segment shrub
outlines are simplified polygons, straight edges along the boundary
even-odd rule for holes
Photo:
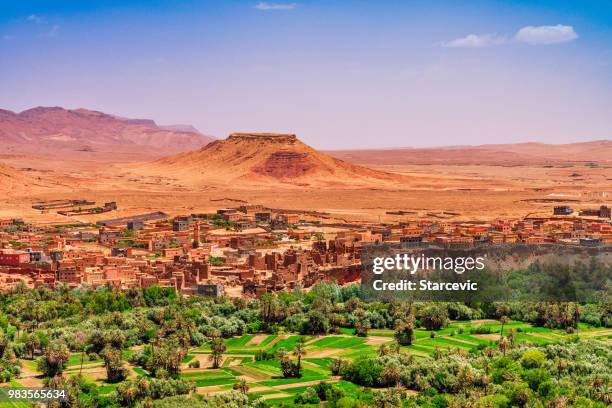
[[[521,363],[524,367],[528,369],[541,367],[546,357],[542,351],[536,350],[529,350],[522,354]]]
[[[548,381],[551,377],[550,373],[546,369],[540,368],[534,368],[536,369],[531,369],[523,371],[522,377],[528,384],[531,389],[535,391],[538,391],[540,385],[546,381]]]
[[[478,325],[470,329],[470,334],[489,334],[493,331],[492,330],[490,326],[486,326]]]
[[[345,379],[354,383],[370,387],[379,386],[383,368],[381,363],[377,359],[362,357],[354,361],[345,368],[341,373]]]
[[[475,403],[474,408],[510,408],[510,400],[504,395],[499,394],[497,395],[488,395],[481,398]]]
[[[303,393],[299,394],[295,397],[294,402],[298,404],[318,404],[320,401],[320,399],[316,392],[312,387],[308,387]]]

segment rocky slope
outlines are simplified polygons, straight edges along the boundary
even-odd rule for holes
[[[348,163],[317,151],[303,143],[294,135],[266,133],[233,133],[227,139],[214,141],[201,149],[158,160],[140,168],[150,174],[162,174],[176,178],[188,183],[230,182],[234,185],[245,184],[278,183],[298,185],[336,186],[373,185],[379,183],[392,183],[401,181],[402,177]]]

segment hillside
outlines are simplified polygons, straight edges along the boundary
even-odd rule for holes
[[[77,152],[113,152],[113,148],[121,149],[142,147],[156,149],[164,149],[166,154],[196,149],[205,145],[213,139],[184,126],[174,127],[159,127],[154,121],[146,119],[126,119],[100,112],[83,109],[70,110],[59,107],[38,107],[18,113],[0,109],[0,142],[5,145],[4,153],[23,154],[37,153],[42,154],[51,154],[59,150],[65,150]]]
[[[266,133],[234,133],[224,140],[217,140],[198,150],[162,159],[139,168],[151,174],[161,174],[177,178],[186,183],[232,182],[233,184],[276,183],[299,185],[337,186],[350,185],[369,185],[401,181],[402,177],[348,163],[317,151],[303,143],[294,135]]]
[[[28,185],[33,181],[31,179],[13,168],[2,163],[0,163],[0,191],[4,194],[16,192],[22,192],[27,189]]]
[[[340,150],[327,152],[334,157],[356,163],[376,165],[438,164],[452,164],[463,165],[478,164],[501,165],[534,165],[553,164],[573,162],[612,162],[612,140],[603,140],[588,142],[556,145],[540,143],[526,143],[498,145],[463,146],[432,148],[403,148],[351,150]]]

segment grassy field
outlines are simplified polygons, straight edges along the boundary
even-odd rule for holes
[[[376,355],[381,344],[394,344],[393,331],[386,329],[372,329],[365,338],[354,336],[354,329],[342,329],[338,334],[314,337],[306,335],[306,351],[302,359],[302,378],[283,379],[278,360],[256,361],[255,356],[262,351],[275,352],[282,348],[291,353],[301,336],[291,334],[271,335],[249,334],[225,340],[226,349],[220,369],[212,369],[209,359],[210,347],[206,345],[190,350],[183,360],[181,377],[195,381],[197,392],[212,395],[229,390],[242,378],[246,379],[250,387],[249,394],[252,398],[261,397],[272,402],[292,401],[295,395],[302,392],[308,387],[320,381],[334,381],[350,394],[358,394],[360,398],[367,398],[360,387],[330,375],[330,364],[335,357],[350,359],[368,355]],[[495,346],[500,336],[501,323],[495,321],[467,322],[453,322],[446,328],[433,332],[418,328],[415,333],[416,340],[412,345],[402,347],[403,352],[413,354],[418,358],[430,358],[437,349],[460,349],[466,352],[488,346]],[[512,328],[516,341],[543,344],[553,343],[569,336],[563,331],[531,326],[527,323],[512,321],[504,325],[504,335]],[[105,383],[102,360],[84,360],[83,375],[97,382],[100,386],[100,393],[107,394],[114,390],[115,385]],[[609,341],[612,337],[612,330],[581,325],[577,333],[580,337],[597,338]],[[68,363],[68,373],[76,373],[80,369],[80,353],[73,353]],[[149,374],[144,369],[127,365],[131,378]],[[24,360],[23,365],[31,373],[36,369],[32,361]],[[196,359],[200,361],[200,368],[189,368],[188,364]],[[22,386],[19,379],[12,386]],[[126,358],[132,350],[127,350]],[[22,407],[13,403],[12,407]]]

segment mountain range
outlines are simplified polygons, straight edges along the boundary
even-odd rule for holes
[[[483,164],[492,165],[539,165],[576,162],[612,162],[612,140],[598,140],[594,141],[566,144],[547,144],[534,142],[511,144],[497,144],[473,146],[456,146],[433,148],[404,148],[349,150],[339,150],[327,152],[335,157],[355,163],[374,165],[444,164],[461,165]]]
[[[6,110],[0,110],[0,142],[5,146],[4,153],[51,154],[56,151],[95,152],[112,152],[113,148],[142,147],[160,150],[160,156],[200,148],[214,139],[202,134],[193,128],[181,125],[169,126],[159,126],[151,119],[128,119],[96,111],[84,109],[71,110],[59,107],[37,107],[17,113]]]

